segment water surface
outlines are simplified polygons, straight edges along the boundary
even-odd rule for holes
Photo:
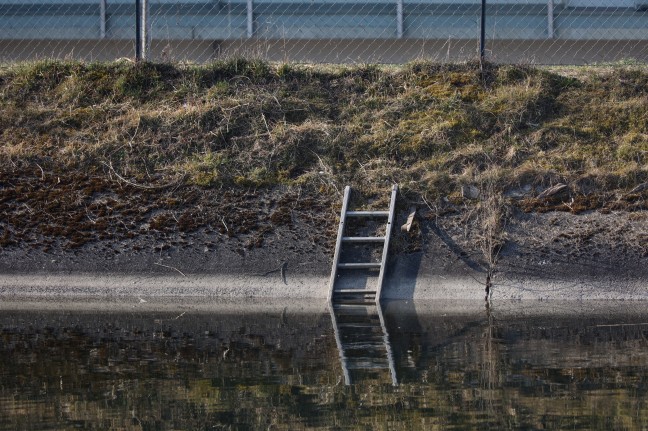
[[[382,306],[309,313],[279,308],[243,313],[225,309],[105,310],[3,310],[0,317],[0,430],[79,429],[161,430],[182,429],[298,429],[310,428],[393,429],[645,429],[648,425],[648,323],[643,304],[632,303],[582,310],[571,304],[555,304],[548,308],[520,304],[462,309],[391,302]]]

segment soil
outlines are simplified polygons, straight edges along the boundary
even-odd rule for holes
[[[584,69],[572,77],[530,67],[475,63],[441,65],[423,61],[397,67],[289,65],[244,59],[232,59],[202,66],[142,63],[89,63],[53,61],[8,65],[0,72],[0,291],[6,294],[63,295],[76,292],[91,295],[180,295],[326,298],[342,188],[353,186],[355,207],[384,209],[392,183],[400,184],[397,229],[392,239],[384,297],[409,299],[462,298],[482,301],[488,292],[491,299],[600,298],[636,299],[647,297],[648,125],[648,75],[644,68],[622,67],[599,71]],[[380,250],[357,247],[342,255],[343,261],[377,259]],[[349,225],[363,235],[381,234],[377,223]],[[376,276],[369,271],[343,280],[363,287]],[[411,232],[399,231],[413,205],[419,210]]]
[[[0,291],[6,295],[27,294],[60,294],[87,289],[87,293],[130,295],[129,285],[166,295],[326,297],[340,201],[297,188],[227,190],[174,187],[145,189],[108,178],[87,178],[83,182],[32,175],[4,176],[0,195],[2,248],[0,252]],[[566,196],[564,203],[523,198],[505,207],[497,246],[488,257],[484,251],[484,233],[474,202],[442,199],[433,205],[419,206],[411,232],[394,231],[385,297],[408,299],[460,298],[484,300],[486,283],[491,280],[491,299],[648,299],[648,212],[637,204],[645,205],[645,198],[629,196],[593,210],[557,211],[573,201]],[[404,224],[409,213],[409,205],[401,195],[396,226]],[[372,223],[350,227],[368,234],[377,228]],[[633,209],[614,210],[618,202],[635,202]],[[354,256],[370,256],[375,250],[359,250]]]

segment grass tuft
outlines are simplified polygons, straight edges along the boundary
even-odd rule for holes
[[[0,153],[3,172],[36,164],[44,171],[82,177],[118,175],[137,184],[154,187],[181,181],[186,186],[245,188],[296,186],[333,193],[347,183],[362,189],[366,195],[382,193],[390,182],[402,183],[410,196],[438,197],[459,195],[462,185],[489,183],[493,195],[504,196],[520,188],[536,190],[559,181],[571,184],[573,189],[604,194],[630,189],[646,181],[648,174],[648,72],[635,64],[599,70],[591,67],[557,71],[532,67],[416,62],[401,66],[317,66],[269,63],[252,59],[231,59],[200,66],[128,62],[98,63],[51,61],[15,64],[0,70],[1,136]]]

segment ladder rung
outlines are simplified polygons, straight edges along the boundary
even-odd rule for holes
[[[377,292],[374,290],[370,290],[350,289],[338,289],[340,290],[335,290],[334,293],[339,294],[374,294]]]
[[[366,343],[351,344],[347,341],[344,341],[344,351],[360,350],[364,351],[369,350],[377,350],[384,354],[385,348],[384,340],[381,337],[380,341],[376,341],[375,343]]]
[[[338,263],[338,268],[343,269],[355,269],[376,268],[380,268],[382,264],[379,262],[365,262],[363,263]]]
[[[357,341],[362,342],[371,341],[367,338],[373,335],[378,336],[378,335],[382,338],[383,333],[382,332],[382,328],[379,324],[369,323],[362,324],[360,323],[338,323],[338,326],[342,328],[346,328],[369,329],[378,331],[379,332],[366,331],[364,332],[368,332],[359,337]],[[353,336],[357,336],[361,334],[349,334]]]
[[[389,211],[347,211],[345,216],[356,217],[388,217],[389,215]]]
[[[358,243],[365,242],[384,242],[386,237],[382,236],[380,237],[344,237],[343,236],[342,241],[349,242],[354,242]]]
[[[366,370],[385,369],[387,369],[391,368],[387,365],[375,365],[355,364],[346,365],[348,369],[361,370],[365,369]],[[374,358],[369,358],[372,359]]]
[[[375,308],[375,303],[369,303],[366,305],[346,303],[333,303],[333,307],[336,308],[343,308],[347,310],[344,310],[348,312],[351,311],[362,312],[362,313],[366,312],[368,308]]]
[[[373,304],[375,304],[375,298],[373,298],[362,296],[358,296],[354,298],[344,297],[345,305],[354,306],[369,306]]]

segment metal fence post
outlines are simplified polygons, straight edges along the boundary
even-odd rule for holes
[[[135,57],[136,61],[141,61],[141,22],[140,11],[141,5],[140,0],[135,0]]]
[[[555,32],[554,19],[554,0],[547,0],[547,16],[548,24],[547,22],[548,32],[548,38],[553,40]]]
[[[106,18],[107,20],[106,11],[106,0],[100,0],[100,39],[105,39],[106,37]]]
[[[481,0],[481,9],[480,32],[480,45],[479,49],[480,55],[480,61],[484,62],[485,56],[485,37],[486,15],[486,0]]]
[[[254,35],[254,9],[253,0],[247,0],[246,6],[246,10],[247,38],[252,38]]]
[[[396,4],[397,16],[397,38],[402,40],[404,31],[404,27],[403,20],[404,22],[403,4],[403,0],[397,0]]]
[[[142,10],[141,15],[142,19],[141,26],[141,33],[142,38],[141,45],[142,52],[141,53],[141,59],[144,61],[148,60],[148,52],[150,47],[149,16],[149,0],[141,0],[142,4]]]

